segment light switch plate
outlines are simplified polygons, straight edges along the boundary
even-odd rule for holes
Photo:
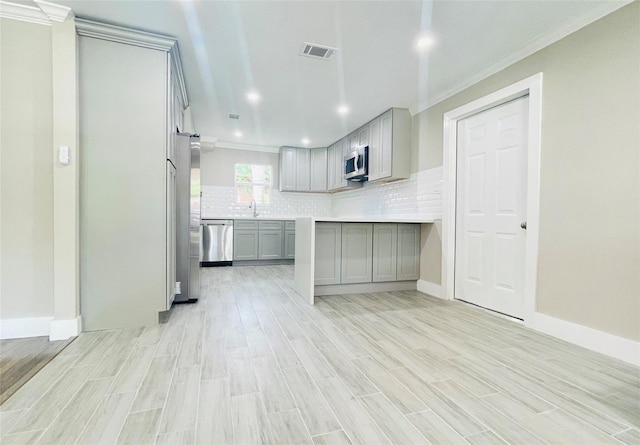
[[[70,159],[70,148],[67,146],[60,146],[59,149],[59,160],[60,164],[65,165],[69,165]]]

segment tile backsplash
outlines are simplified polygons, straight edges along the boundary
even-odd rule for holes
[[[314,193],[283,193],[273,188],[271,195],[271,205],[257,205],[259,216],[266,217],[326,216],[331,216],[331,195]],[[203,186],[201,206],[202,218],[231,217],[235,218],[252,217],[252,211],[247,204],[237,204],[234,187],[212,186]]]
[[[365,184],[364,188],[335,194],[332,198],[332,216],[381,216],[412,217],[417,216],[432,219],[438,219],[442,217],[442,185],[443,173],[442,166],[412,174],[409,179],[386,183]]]
[[[438,219],[442,217],[442,195],[443,171],[441,166],[412,174],[409,179],[388,183],[365,184],[363,188],[332,194],[279,192],[276,188],[272,191],[271,206],[257,206],[261,217],[328,216],[390,216],[423,217],[427,219]],[[235,187],[202,186],[202,218],[230,217],[235,218],[252,217],[251,209],[245,204],[237,204],[235,200]]]

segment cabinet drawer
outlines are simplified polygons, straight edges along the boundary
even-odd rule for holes
[[[295,230],[295,221],[285,221],[285,230]]]
[[[259,221],[255,220],[234,220],[234,230],[257,230],[259,226],[258,225]]]
[[[259,221],[259,229],[262,230],[282,230],[283,226],[283,221]]]

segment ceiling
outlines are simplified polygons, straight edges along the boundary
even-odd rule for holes
[[[79,0],[52,1],[72,8],[76,16],[173,36],[178,39],[192,115],[197,131],[220,146],[273,147],[284,145],[302,146],[301,138],[309,138],[309,146],[327,146],[392,106],[408,108],[415,113],[576,29],[624,5],[627,0],[583,1],[579,0],[561,1],[277,1]],[[330,61],[298,56],[304,41],[338,48]],[[428,50],[420,52],[415,49],[416,36],[426,30],[435,42]],[[245,96],[249,90],[257,90],[262,98],[257,105],[250,104]],[[340,104],[346,104],[350,112],[340,116],[336,110]],[[230,120],[227,113],[239,113],[240,120]]]

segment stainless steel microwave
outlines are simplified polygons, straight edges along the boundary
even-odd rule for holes
[[[356,182],[368,181],[368,146],[361,146],[356,148],[344,158],[344,175],[345,179]]]

